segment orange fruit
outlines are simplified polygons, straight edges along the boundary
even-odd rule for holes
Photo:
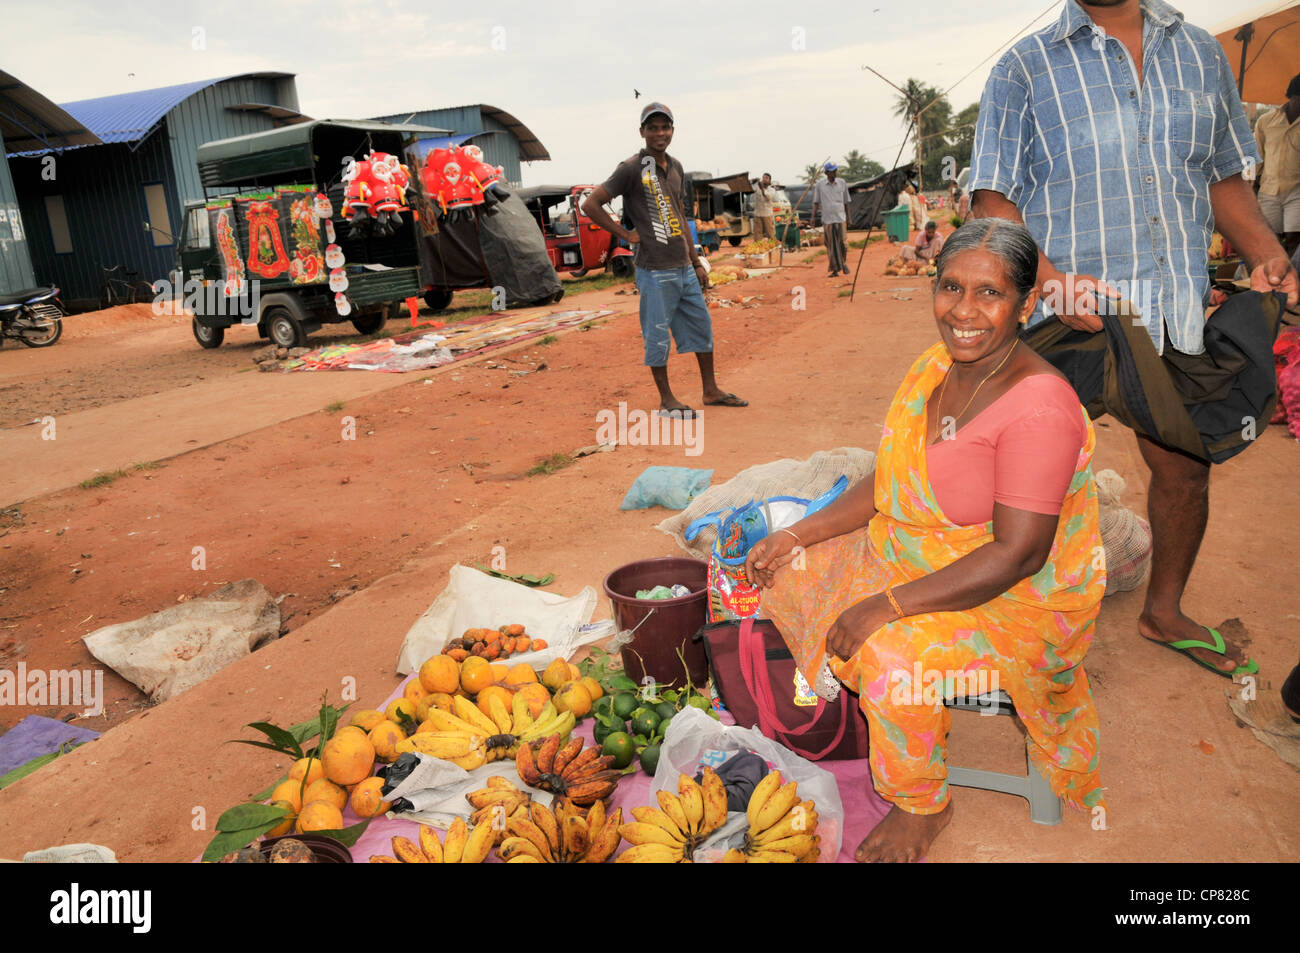
[[[576,681],[581,679],[581,673],[577,666],[571,663],[566,663],[569,674],[569,680]]]
[[[343,828],[342,810],[329,801],[315,801],[307,804],[298,815],[296,825],[297,831],[301,833],[323,830],[338,830]]]
[[[431,693],[423,686],[418,677],[407,682],[403,690],[403,697],[414,704],[419,702],[422,698]]]
[[[587,689],[593,703],[604,695],[604,691],[597,680],[593,677],[587,676],[578,680]]]
[[[364,780],[355,786],[351,794],[350,803],[353,812],[362,818],[373,817],[386,813],[391,807],[391,803],[383,800],[381,792],[384,782],[382,778],[372,777]]]
[[[453,693],[460,684],[460,664],[449,655],[435,655],[427,660],[420,669],[418,678],[424,688],[429,692]]]
[[[302,797],[303,790],[301,779],[290,779],[282,782],[274,788],[271,794],[271,801],[282,801],[288,803],[295,812],[299,811],[304,803]]]
[[[308,786],[303,795],[304,804],[309,804],[316,801],[324,801],[334,804],[340,811],[347,804],[348,794],[343,788],[327,779],[323,778]]]
[[[478,709],[491,719],[490,698],[494,696],[499,697],[507,712],[511,712],[512,706],[513,693],[508,689],[498,685],[490,685],[478,694],[476,702]]]
[[[345,736],[350,733],[360,737],[365,737],[367,733],[368,729],[364,729],[357,725],[353,724],[337,729],[335,733],[335,737]]]
[[[395,723],[386,720],[370,731],[369,738],[374,747],[377,759],[390,764],[397,759],[398,754],[395,748],[396,744],[407,736],[404,730]]]
[[[475,656],[466,659],[461,667],[460,678],[460,685],[468,694],[475,695],[494,683],[490,664],[487,660],[480,657]]]
[[[493,683],[500,684],[506,681],[509,670],[509,666],[499,663],[495,663],[490,665],[493,677]]]
[[[323,777],[323,767],[319,759],[305,757],[296,761],[289,771],[289,779],[296,781],[302,781],[305,775],[307,785]]]
[[[579,681],[571,681],[562,686],[553,699],[557,711],[562,713],[567,711],[572,713],[576,718],[581,718],[590,713],[592,704],[592,699],[586,687]]]
[[[544,650],[549,647],[547,640],[543,639],[531,639],[531,650],[538,651]]]
[[[385,714],[381,711],[373,709],[367,709],[356,712],[350,720],[349,725],[358,727],[365,732],[369,732],[377,724],[385,719]]]
[[[554,659],[547,667],[542,674],[541,681],[550,691],[557,691],[567,682],[573,680],[568,664],[562,659]]]
[[[292,829],[297,817],[298,812],[290,801],[281,799],[272,801],[270,805],[284,808],[289,813],[283,823],[268,831],[265,836],[268,837],[276,837],[289,833]]]
[[[415,720],[416,710],[415,703],[405,698],[398,698],[389,704],[384,714],[389,722],[401,723],[404,715],[406,719]]]
[[[551,699],[550,693],[544,685],[534,682],[522,686],[519,690],[519,694],[523,695],[528,705],[530,713],[534,718],[540,715],[546,705]]]
[[[525,663],[518,663],[509,669],[508,673],[505,679],[505,684],[512,687],[532,683],[538,682],[538,677],[535,671],[530,666]]]
[[[370,739],[358,730],[341,732],[324,745],[322,752],[322,761],[325,777],[339,785],[347,785],[359,782],[371,774],[375,759],[375,748]]]

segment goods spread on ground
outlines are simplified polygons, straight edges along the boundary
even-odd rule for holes
[[[241,743],[291,756],[289,771],[254,800],[224,812],[202,860],[229,863],[292,863],[342,861],[370,824],[402,816],[404,800],[393,792],[415,771],[444,761],[460,769],[464,803],[441,834],[420,816],[417,833],[386,836],[387,852],[368,855],[373,863],[480,863],[494,858],[508,863],[694,862],[701,847],[725,826],[728,849],[713,843],[711,859],[729,862],[815,862],[820,854],[815,804],[800,799],[796,784],[772,770],[751,790],[743,829],[728,823],[727,791],[720,776],[706,765],[698,776],[679,775],[675,788],[656,791],[657,805],[625,808],[612,804],[622,778],[640,771],[655,777],[663,737],[677,713],[692,707],[718,717],[708,697],[687,679],[682,689],[653,692],[622,674],[615,655],[595,647],[580,667],[557,657],[540,672],[523,663],[509,665],[489,660],[538,645],[520,624],[468,629],[424,662],[385,708],[348,711],[323,700],[316,718],[287,728],[263,722],[250,723],[266,740],[236,739]],[[479,772],[511,758],[517,779]],[[573,733],[579,721],[591,716],[591,742]]]
[[[935,276],[937,271],[933,264],[925,261],[907,261],[898,256],[889,258],[883,273],[888,276]]]
[[[775,239],[768,238],[751,241],[742,246],[741,252],[747,256],[761,256],[774,249],[780,247],[781,243]]]

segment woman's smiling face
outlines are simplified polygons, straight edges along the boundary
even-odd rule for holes
[[[1008,275],[1006,266],[1000,257],[982,247],[960,251],[948,260],[934,287],[934,312],[942,340],[956,361],[966,363],[979,361],[993,355],[1000,355],[1017,335],[1019,322],[1031,313],[1037,302],[1037,294],[1032,290],[1022,303],[1018,291]]]

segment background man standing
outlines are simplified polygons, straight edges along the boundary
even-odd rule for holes
[[[1258,198],[1261,210],[1271,229],[1281,238],[1287,253],[1294,253],[1300,245],[1300,74],[1290,81],[1286,91],[1287,101],[1281,107],[1261,117],[1256,123],[1255,135],[1263,160],[1259,183]]]
[[[1096,295],[1101,282],[1125,281],[1145,290],[1141,320],[1166,364],[1190,367],[1202,354],[1209,289],[1208,246],[1215,226],[1240,250],[1250,270],[1253,290],[1280,290],[1297,300],[1297,275],[1263,218],[1243,172],[1258,164],[1248,124],[1222,47],[1205,31],[1185,23],[1182,14],[1159,0],[1067,0],[1058,24],[1021,40],[1004,55],[990,74],[980,105],[970,183],[974,214],[1023,221],[1040,245],[1039,289],[1068,304],[1057,309],[1061,322],[1080,331],[1101,332]],[[1240,650],[1184,614],[1180,603],[1207,523],[1209,464],[1138,433],[1138,447],[1151,472],[1147,507],[1153,534],[1152,574],[1138,627],[1140,635],[1183,652],[1222,676],[1253,671]]]
[[[647,105],[641,113],[640,132],[646,147],[619,164],[605,183],[592,190],[581,209],[598,225],[636,247],[636,273],[645,364],[649,366],[661,399],[661,412],[690,417],[696,412],[673,395],[668,380],[669,335],[676,341],[678,353],[695,353],[699,364],[705,405],[746,406],[748,402],[722,390],[714,378],[712,321],[702,291],[708,284],[707,273],[691,240],[685,212],[684,173],[680,162],[666,153],[674,132],[674,118],[668,107],[658,102]],[[623,213],[634,223],[631,231],[614,221],[603,206],[616,195],[623,196]]]
[[[775,233],[774,212],[772,203],[771,180],[770,173],[764,173],[760,179],[754,180],[755,189],[753,196],[754,238],[760,240],[765,238],[774,239]]]
[[[813,194],[813,214],[815,219],[820,208],[829,263],[828,276],[833,277],[841,273],[849,275],[847,265],[846,226],[848,215],[848,194],[846,184],[837,178],[837,165],[833,162],[827,162],[824,167],[826,178],[816,184]]]

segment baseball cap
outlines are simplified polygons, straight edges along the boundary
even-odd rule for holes
[[[666,116],[671,124],[675,122],[672,112],[667,106],[659,102],[652,102],[645,107],[641,113],[640,124],[644,125],[650,117],[658,113]]]
[[[832,162],[827,162],[824,166],[824,171],[835,171],[838,167],[836,163]]]

